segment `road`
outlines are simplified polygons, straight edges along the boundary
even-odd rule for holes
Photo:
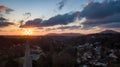
[[[32,60],[30,52],[30,45],[29,47],[30,43],[29,45],[29,40],[27,40],[25,46],[26,50],[25,51],[25,55],[24,59],[25,57],[23,67],[32,67]]]

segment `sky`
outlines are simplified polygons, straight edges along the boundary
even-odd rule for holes
[[[118,0],[0,0],[0,35],[24,35],[23,32],[27,29],[29,29],[33,31],[33,34],[31,35],[43,35],[51,33],[77,33],[88,34],[95,33],[108,29],[113,30],[120,31],[120,1]],[[3,20],[4,18],[4,22]]]

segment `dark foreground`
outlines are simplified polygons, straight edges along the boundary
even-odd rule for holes
[[[32,61],[33,67],[120,67],[120,34],[91,34],[91,35],[73,36],[34,36],[30,37],[16,36],[0,36],[0,67],[23,67],[24,59],[25,46],[26,40],[29,40],[30,45],[31,49],[31,55],[33,62]]]

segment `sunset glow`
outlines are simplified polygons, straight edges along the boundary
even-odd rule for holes
[[[31,29],[24,29],[22,36],[23,35],[33,35],[33,30]]]
[[[87,34],[98,33],[105,30],[114,30],[120,32],[120,10],[118,10],[120,7],[120,6],[115,6],[120,4],[120,0],[89,0],[66,0],[0,0],[0,35],[40,35],[44,35],[52,33],[58,34],[63,33],[74,33]],[[31,29],[26,29],[26,28],[30,28]],[[110,7],[112,8],[109,8]]]
[[[0,67],[120,67],[120,0],[0,0]]]

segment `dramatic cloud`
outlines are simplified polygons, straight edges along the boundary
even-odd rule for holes
[[[67,0],[61,0],[58,4],[58,9],[61,10],[64,6],[66,4]]]
[[[19,27],[23,28],[26,27],[24,28],[29,27],[40,27],[38,26],[42,25],[42,19],[37,18],[37,19],[27,21],[27,22]]]
[[[87,5],[81,12],[81,16],[84,17],[88,18],[89,19],[99,19],[104,18],[108,16],[114,15],[115,14],[120,13],[120,0],[115,0],[117,1],[113,0],[109,0],[111,1],[101,2],[103,3],[96,2],[92,2]]]
[[[6,27],[12,25],[14,25],[14,23],[10,22],[5,22],[1,23],[0,21],[0,27]]]
[[[6,12],[4,13],[8,14],[13,11],[14,11],[14,10],[3,5],[0,5],[0,12]]]
[[[87,21],[86,21],[82,23],[84,26],[84,28],[88,28],[89,29],[96,26],[103,27],[114,28],[118,27],[116,28],[120,28],[119,24],[120,26],[120,0],[111,0],[109,1],[100,3],[98,2],[94,2],[88,3],[90,4],[86,6],[81,12],[80,17],[86,17]]]
[[[48,19],[48,20],[37,19],[28,21],[23,25],[21,25],[21,27],[25,27],[27,26],[32,27],[30,26],[39,27],[45,27],[59,25],[66,25],[70,23],[74,23],[77,17],[79,21],[80,20],[83,18],[87,19],[81,23],[82,27],[82,29],[91,29],[97,27],[102,28],[100,27],[105,28],[120,28],[120,0],[108,0],[110,1],[98,2],[90,2],[84,7],[82,11],[79,11],[68,13],[61,15],[57,15]],[[60,27],[56,29],[78,29],[79,27],[78,28],[75,26],[69,27],[65,26],[67,27]],[[62,6],[59,6],[59,9],[63,9],[61,8],[66,4],[64,3],[68,0],[62,0],[59,4]]]
[[[12,25],[13,25],[15,24],[11,22],[7,22],[7,19],[6,19],[2,17],[0,19],[0,27],[4,27]]]
[[[72,13],[73,12],[62,15],[57,15],[48,19],[48,20],[37,19],[28,21],[23,25],[19,26],[22,27],[32,27],[30,26],[35,27],[44,27],[48,26],[61,25],[66,25],[75,21],[77,16],[78,16],[79,12],[74,12]]]
[[[113,23],[111,24],[115,23],[120,24],[120,14],[116,14],[118,15],[114,15],[101,19],[96,19],[92,20],[94,19],[88,20],[82,23],[84,26],[84,28],[89,28],[97,26],[103,26],[107,24],[109,24]]]
[[[72,13],[73,12],[62,15],[59,15],[52,17],[49,19],[44,21],[44,24],[52,26],[55,25],[64,25],[74,22],[76,20],[76,16],[77,17],[79,12],[74,12]]]

